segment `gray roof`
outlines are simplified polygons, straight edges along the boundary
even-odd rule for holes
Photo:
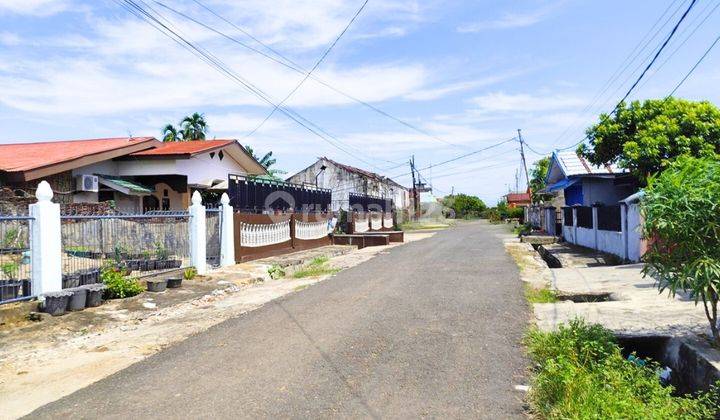
[[[620,168],[615,164],[603,165],[601,166],[593,165],[584,158],[573,151],[569,151],[565,152],[555,152],[556,159],[566,177],[581,175],[609,174],[626,173],[627,170]]]

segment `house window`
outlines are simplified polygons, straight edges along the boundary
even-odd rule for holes
[[[219,160],[222,160],[224,156],[224,154],[222,150],[218,153]]]
[[[114,200],[114,191],[102,191],[102,190],[98,192],[98,202],[105,202]]]

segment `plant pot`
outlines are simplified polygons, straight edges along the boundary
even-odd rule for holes
[[[148,269],[148,261],[146,260],[139,260],[138,263],[138,270],[141,271],[147,271]]]
[[[21,280],[22,286],[22,296],[30,296],[32,295],[31,290],[31,280]]]
[[[87,289],[86,307],[95,307],[100,306],[103,302],[103,294],[106,288],[105,284],[94,284],[92,285],[85,286],[86,291]]]
[[[157,269],[156,266],[156,260],[148,260],[147,263],[147,270],[150,271]]]
[[[43,306],[42,311],[47,313],[53,316],[59,316],[65,314],[67,309],[69,300],[73,294],[72,292],[64,291],[59,291],[61,292],[56,292],[45,294],[44,297],[45,298]]]
[[[183,279],[182,277],[172,277],[167,279],[167,287],[170,288],[177,288],[181,287],[181,286]]]
[[[0,283],[0,300],[7,300],[14,299],[18,297],[21,290],[22,284],[21,282],[13,280],[2,280]]]
[[[147,290],[150,292],[162,292],[166,290],[167,286],[167,280],[165,279],[153,279],[147,281]]]
[[[71,274],[63,276],[62,285],[63,289],[66,289],[78,287],[80,284],[80,274]]]
[[[182,265],[182,261],[180,260],[173,260],[169,261],[171,264],[169,268],[180,268]]]
[[[94,284],[101,283],[100,278],[100,269],[90,269],[88,275],[88,280],[89,280],[88,284]]]
[[[86,307],[87,289],[82,287],[76,287],[78,288],[68,289],[69,292],[72,292],[72,294],[68,301],[67,311],[78,311],[82,310]]]

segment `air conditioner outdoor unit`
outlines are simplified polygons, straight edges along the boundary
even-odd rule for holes
[[[99,181],[98,176],[92,175],[83,174],[76,177],[76,191],[95,192],[99,192]]]

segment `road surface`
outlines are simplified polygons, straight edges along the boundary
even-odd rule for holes
[[[30,414],[30,418],[157,418],[352,417],[370,418],[463,417],[500,418],[523,417],[522,394],[514,390],[516,384],[525,384],[526,363],[520,342],[529,317],[516,267],[495,234],[504,228],[476,222],[443,231],[430,238],[401,246],[298,293],[294,293],[237,318],[231,319]]]

